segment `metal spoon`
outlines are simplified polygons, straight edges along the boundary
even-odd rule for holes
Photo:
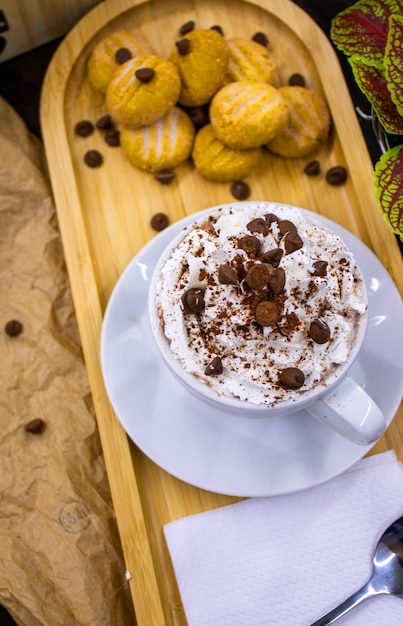
[[[373,560],[373,572],[372,576],[366,584],[337,607],[320,619],[309,626],[328,626],[332,624],[351,610],[366,600],[374,596],[381,594],[392,594],[403,598],[403,515],[393,523],[384,533],[378,543]]]

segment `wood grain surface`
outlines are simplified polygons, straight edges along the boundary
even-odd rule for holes
[[[120,149],[107,146],[99,133],[84,139],[74,135],[74,124],[83,119],[95,121],[106,112],[103,98],[90,87],[86,77],[86,66],[90,52],[99,40],[109,33],[123,28],[130,29],[150,42],[156,53],[166,56],[170,53],[182,24],[193,18],[200,29],[219,23],[227,36],[251,37],[257,30],[266,32],[280,64],[280,81],[286,83],[291,73],[299,72],[308,78],[309,85],[326,98],[334,121],[331,136],[317,157],[325,172],[331,165],[344,165],[348,171],[347,184],[337,187],[328,185],[323,176],[309,178],[301,172],[309,159],[281,159],[266,153],[258,169],[246,179],[252,189],[250,200],[270,200],[301,206],[338,222],[361,239],[380,259],[403,295],[403,266],[401,254],[392,231],[385,223],[374,198],[372,165],[341,70],[331,44],[310,17],[289,0],[256,0],[252,3],[235,0],[230,4],[223,0],[109,0],[97,6],[69,33],[55,54],[45,79],[41,103],[41,123],[64,249],[116,514],[139,626],[182,625],[186,622],[162,530],[165,523],[179,517],[233,502],[234,498],[203,491],[182,482],[157,467],[129,440],[111,408],[104,386],[100,364],[100,336],[104,311],[117,280],[131,259],[155,234],[150,225],[152,214],[162,211],[168,214],[171,222],[211,206],[232,201],[229,184],[207,182],[197,173],[190,162],[178,167],[176,181],[164,187],[150,175],[135,169],[126,161]],[[401,406],[395,419],[372,452],[394,448],[403,461],[403,410]],[[88,149],[100,149],[105,159],[102,168],[89,169],[82,159]]]

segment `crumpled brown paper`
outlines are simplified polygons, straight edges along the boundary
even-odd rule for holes
[[[28,133],[24,123],[4,100],[0,99],[0,398],[0,601],[20,626],[131,626],[136,623],[129,587],[125,579],[125,570],[80,342],[41,142]],[[6,335],[5,325],[11,318],[23,323],[23,333],[13,337]],[[27,432],[24,426],[36,417],[45,421],[45,429],[39,434]]]

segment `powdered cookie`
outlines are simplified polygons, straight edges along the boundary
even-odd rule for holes
[[[113,119],[122,124],[136,128],[152,124],[168,112],[170,108],[176,104],[180,90],[180,80],[179,75],[173,63],[157,55],[144,55],[135,59],[130,60],[116,71],[108,87],[106,97],[106,106]]]
[[[227,83],[235,81],[249,81],[264,82],[273,85],[276,83],[276,79],[277,65],[271,52],[265,47],[255,41],[239,38],[227,39],[227,43],[229,50],[229,57],[227,73],[225,81]]]
[[[198,131],[196,137],[192,156],[197,169],[201,175],[210,180],[224,182],[237,180],[245,177],[256,167],[260,153],[260,149],[244,150],[234,150],[224,145],[216,136],[213,128],[210,123]]]
[[[111,79],[114,72],[124,63],[132,58],[136,58],[141,55],[148,54],[153,52],[151,47],[148,43],[141,41],[128,31],[123,30],[107,36],[98,43],[92,52],[89,59],[87,69],[89,81],[96,90],[104,94]]]
[[[262,82],[242,81],[228,84],[215,95],[210,106],[210,119],[218,138],[225,144],[234,149],[246,149],[257,148],[271,140],[286,124],[288,117],[288,109],[286,103],[279,90],[272,86]]]
[[[285,86],[278,89],[286,103],[289,113],[288,121],[284,127],[266,146],[273,152],[284,157],[301,157],[308,156],[317,151],[323,141],[327,138],[330,127],[330,115],[325,101],[311,90],[300,86]]]
[[[223,84],[227,68],[229,51],[226,41],[216,30],[211,29],[207,30],[195,30],[189,33],[183,38],[177,41],[170,58],[177,68],[181,79],[181,87],[179,102],[185,106],[197,106],[207,103]]]
[[[193,124],[185,112],[174,106],[167,114],[152,125],[136,129],[126,127],[122,128],[120,137],[122,150],[130,162],[135,166],[143,170],[154,172],[168,170],[175,167],[187,159],[190,155],[192,150],[195,132]]]

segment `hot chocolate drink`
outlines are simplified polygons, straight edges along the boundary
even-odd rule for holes
[[[367,307],[365,286],[354,257],[339,236],[317,221],[311,213],[292,207],[262,203],[218,209],[185,229],[182,238],[165,258],[155,283],[155,297],[160,325],[172,354],[186,372],[216,391],[218,395],[240,399],[252,404],[272,406],[327,385],[327,381],[348,358],[355,343],[357,332],[366,318]]]

